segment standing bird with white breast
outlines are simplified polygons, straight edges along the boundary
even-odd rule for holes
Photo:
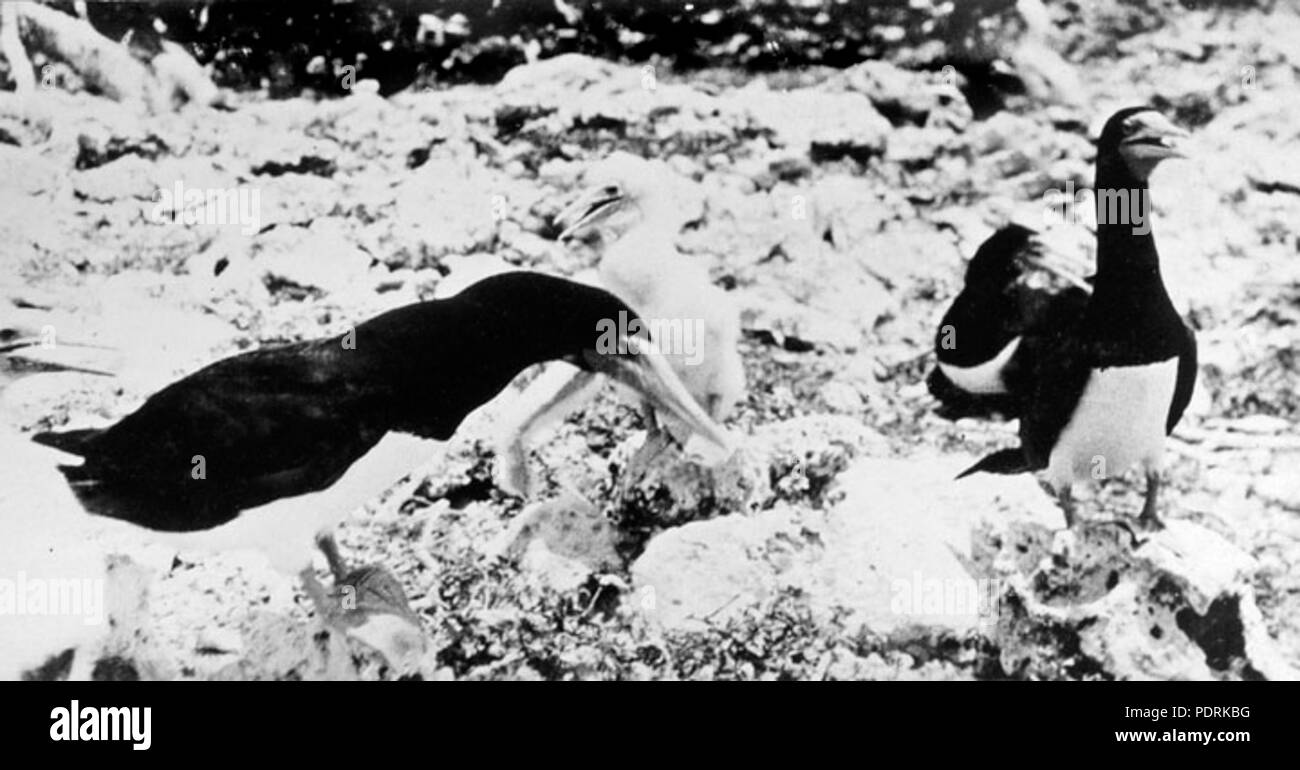
[[[1072,492],[1075,482],[1117,475],[1136,465],[1147,475],[1146,496],[1139,523],[1148,528],[1160,528],[1157,506],[1164,443],[1189,404],[1195,384],[1197,354],[1194,334],[1179,316],[1165,288],[1150,220],[1149,175],[1164,158],[1186,157],[1180,147],[1187,134],[1154,109],[1130,108],[1117,112],[1107,122],[1098,141],[1095,189],[1097,204],[1097,267],[1093,292],[1078,322],[1048,335],[1025,336],[1020,346],[1037,350],[1024,358],[1034,364],[1013,375],[1023,379],[1008,386],[1026,394],[1020,413],[1020,447],[992,453],[960,475],[986,471],[1004,474],[1046,469],[1047,482],[1058,495],[1069,527],[1076,520]]]

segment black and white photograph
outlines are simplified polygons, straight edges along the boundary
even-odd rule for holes
[[[1015,681],[1028,698],[1037,681],[1272,681],[1300,679],[1300,10],[1293,0],[342,0],[314,2],[41,2],[0,2],[0,679],[20,681]],[[1250,741],[1247,708],[1223,694],[1171,715],[1134,707],[1109,721],[1169,741],[1161,717],[1216,718],[1207,742]],[[49,740],[149,740],[132,721],[110,739],[105,715],[74,702],[49,714]]]

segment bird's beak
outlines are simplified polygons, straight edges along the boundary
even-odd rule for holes
[[[737,448],[730,434],[710,417],[692,396],[654,344],[643,338],[621,339],[622,349],[633,352],[619,355],[584,350],[584,357],[588,368],[606,375],[630,387],[647,398],[655,409],[673,415],[694,431],[729,456]]]
[[[1154,160],[1169,158],[1189,158],[1186,144],[1191,137],[1188,132],[1176,126],[1163,115],[1157,112],[1141,113],[1136,130],[1123,140],[1122,146],[1126,153],[1136,158]]]
[[[592,224],[616,210],[625,197],[621,189],[613,184],[594,188],[583,193],[571,204],[556,216],[555,224],[563,229],[558,238],[562,241],[568,240],[584,227]]]
[[[72,338],[59,337],[54,345],[48,337],[38,334],[26,334],[9,339],[0,344],[0,355],[12,361],[15,365],[33,370],[60,371],[71,371],[112,377],[112,373],[86,364],[84,351],[89,349],[100,350],[112,350],[108,347]]]

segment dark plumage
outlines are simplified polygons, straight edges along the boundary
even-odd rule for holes
[[[1104,203],[1112,191],[1124,191],[1150,215],[1147,187],[1150,171],[1164,158],[1182,156],[1174,142],[1186,135],[1157,112],[1139,107],[1120,111],[1108,121],[1099,140],[1095,189],[1098,195],[1097,268],[1094,291],[1079,319],[1057,334],[1025,338],[1028,359],[1033,365],[1018,373],[1012,386],[1025,389],[1020,422],[1021,447],[989,455],[962,475],[984,470],[1003,473],[1047,469],[1049,482],[1061,498],[1068,524],[1073,522],[1071,491],[1074,481],[1116,475],[1135,464],[1144,468],[1149,481],[1142,521],[1157,525],[1156,507],[1164,437],[1175,428],[1190,400],[1195,382],[1196,350],[1194,335],[1175,310],[1160,276],[1159,258],[1148,220],[1121,221]]]
[[[963,288],[946,312],[935,335],[936,366],[926,381],[932,395],[941,402],[940,415],[951,418],[998,413],[1011,417],[1018,416],[1021,393],[1011,386],[1018,381],[1015,370],[1030,366],[1020,342],[1024,335],[1052,335],[1075,321],[1087,303],[1088,292],[1076,286],[1060,289],[1050,288],[1050,282],[1031,280],[1045,267],[1041,248],[1034,239],[1034,231],[1012,223],[1001,228],[982,243],[968,264]]]
[[[339,556],[331,530],[348,513],[398,481],[427,456],[429,440],[447,440],[471,411],[496,396],[521,370],[532,364],[558,359],[622,380],[717,444],[728,445],[724,432],[706,416],[647,339],[609,338],[613,319],[637,317],[626,304],[604,290],[541,274],[518,272],[486,278],[451,298],[397,308],[333,337],[252,351],[221,360],[160,390],[135,411],[108,428],[41,433],[33,440],[84,458],[81,465],[60,466],[85,510],[142,526],[180,547],[261,550],[280,571],[297,571],[322,620],[368,639],[392,662],[420,654],[423,637],[398,582],[380,567],[348,568]],[[326,552],[337,591],[324,590],[310,566],[313,543]],[[339,594],[363,601],[349,608],[338,601]]]
[[[397,308],[333,337],[251,351],[221,360],[163,389],[110,428],[38,434],[33,440],[84,457],[84,464],[63,469],[88,509],[164,532],[205,530],[230,521],[246,509],[276,500],[326,489],[391,430],[443,441],[451,436],[468,413],[497,395],[522,368],[557,358],[619,377],[635,373],[635,386],[679,413],[680,382],[662,382],[663,369],[647,366],[648,355],[597,353],[600,320],[634,315],[624,303],[603,290],[540,274],[519,272],[486,278],[451,298]],[[721,433],[703,416],[685,407],[696,426],[713,439]],[[202,456],[206,478],[194,478],[197,457]]]

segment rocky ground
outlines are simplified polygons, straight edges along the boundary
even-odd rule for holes
[[[74,329],[112,343],[116,379],[69,373],[31,375],[8,388],[5,402],[17,430],[102,423],[125,413],[174,376],[250,346],[335,333],[384,308],[446,294],[490,272],[520,267],[575,275],[593,266],[594,249],[558,245],[552,218],[572,197],[588,164],[618,148],[665,161],[682,178],[680,249],[703,261],[743,307],[749,398],[729,427],[747,437],[742,453],[709,471],[646,441],[637,411],[610,392],[562,425],[531,459],[549,491],[527,505],[494,487],[490,435],[503,401],[487,405],[398,489],[357,514],[339,533],[349,559],[386,564],[400,579],[428,638],[403,667],[385,664],[362,640],[322,631],[300,590],[247,554],[214,556],[131,545],[111,569],[116,587],[148,585],[147,602],[124,602],[112,632],[91,644],[96,675],[177,678],[967,678],[1295,678],[1300,662],[1300,482],[1296,474],[1300,303],[1300,95],[1292,50],[1300,18],[1281,8],[1276,15],[1191,10],[1115,45],[1085,50],[1073,64],[1082,91],[1055,105],[1028,97],[979,121],[949,71],[914,71],[886,63],[760,75],[711,70],[684,75],[570,55],[516,68],[499,83],[379,96],[364,84],[337,101],[243,97],[232,110],[195,109],[142,122],[96,96],[48,93],[50,120],[3,127],[4,257],[11,283],[52,295]],[[1097,520],[1063,541],[1060,512],[1030,477],[951,479],[975,457],[1014,440],[1013,424],[938,419],[924,385],[934,327],[976,245],[1009,217],[1039,225],[1053,248],[1084,263],[1093,249],[1086,223],[1044,220],[1049,190],[1091,184],[1092,136],[1114,108],[1153,101],[1194,133],[1195,158],[1166,164],[1152,178],[1165,280],[1200,337],[1201,380],[1191,411],[1171,442],[1164,531],[1135,549],[1121,529]],[[190,188],[251,188],[261,195],[256,229],[158,221],[155,195],[180,181]],[[1083,504],[1093,520],[1137,513],[1140,482],[1109,483]],[[21,516],[50,504],[37,496]]]

